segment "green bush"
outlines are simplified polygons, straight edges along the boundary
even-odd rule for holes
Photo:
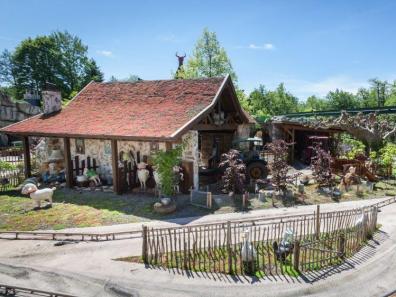
[[[176,177],[173,167],[180,165],[182,154],[183,149],[183,145],[178,145],[174,148],[166,151],[158,151],[153,157],[153,162],[155,166],[155,169],[158,173],[160,177],[161,183],[161,187],[162,193],[166,195],[166,196],[170,196],[174,194],[174,187],[178,180]]]
[[[357,156],[361,154],[365,154],[365,150],[366,146],[360,141],[353,138],[349,135],[347,134],[343,134],[341,137],[341,144],[345,144],[349,146],[351,149],[343,155],[341,156],[349,159],[353,159]]]
[[[380,161],[383,165],[388,166],[393,165],[391,164],[395,163],[396,157],[396,144],[394,143],[387,143],[380,151],[381,161]]]
[[[12,163],[1,160],[0,161],[0,170],[15,170],[16,168],[17,167],[13,164]]]

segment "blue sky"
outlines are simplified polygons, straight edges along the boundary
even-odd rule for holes
[[[353,92],[360,86],[367,86],[367,80],[374,77],[389,80],[396,80],[396,61],[395,57],[396,41],[396,1],[344,1],[291,1],[231,1],[122,1],[118,0],[106,1],[45,0],[37,1],[0,0],[0,50],[5,48],[12,50],[23,38],[50,33],[56,30],[66,30],[80,37],[89,47],[89,54],[96,59],[107,79],[112,75],[122,78],[134,73],[145,79],[168,79],[177,66],[175,51],[190,54],[204,27],[216,32],[221,43],[227,51],[238,77],[238,85],[249,92],[261,83],[272,89],[282,81],[287,89],[302,99],[312,94],[324,96],[329,90],[339,88]]]

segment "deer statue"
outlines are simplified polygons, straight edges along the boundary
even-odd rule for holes
[[[178,70],[181,69],[182,65],[183,67],[185,57],[186,57],[186,54],[184,54],[184,56],[179,56],[177,52],[176,53],[175,55],[178,59],[178,65],[179,63],[178,68]]]

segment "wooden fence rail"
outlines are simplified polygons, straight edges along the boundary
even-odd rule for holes
[[[38,296],[59,297],[77,297],[74,295],[72,295],[47,291],[29,288],[16,286],[1,284],[0,285],[0,295],[3,296]]]
[[[243,274],[247,271],[255,272],[263,275],[274,274],[288,274],[298,271],[316,270],[339,262],[345,256],[350,256],[358,250],[369,235],[373,233],[376,227],[377,207],[320,214],[317,210],[313,216],[306,216],[262,224],[231,222],[226,222],[207,225],[200,225],[184,227],[155,229],[144,226],[142,231],[143,235],[142,256],[144,263],[156,266],[197,271]],[[282,254],[277,246],[281,243],[286,230],[292,230],[294,237],[294,247]],[[246,250],[243,246],[254,247]],[[253,267],[246,267],[247,263]]]

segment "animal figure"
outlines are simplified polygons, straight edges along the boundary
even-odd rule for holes
[[[95,170],[91,169],[89,169],[86,167],[85,166],[83,173],[83,175],[87,176],[87,177],[89,181],[93,181],[95,185],[96,186],[101,184],[101,181],[98,174],[97,174]]]
[[[25,195],[29,194],[31,198],[35,201],[37,207],[40,208],[41,204],[41,201],[45,201],[45,200],[49,201],[50,205],[52,205],[52,198],[53,194],[56,189],[56,187],[50,188],[38,189],[37,186],[32,183],[28,183],[23,186],[21,193]]]
[[[352,184],[360,184],[360,179],[358,175],[356,173],[356,167],[351,166],[348,170],[348,171],[345,175],[341,180],[340,184],[340,188],[342,188],[343,187],[347,192]]]
[[[159,172],[155,170],[153,173],[153,175],[155,182],[155,194],[159,193],[158,194],[158,196],[160,196],[161,182],[161,178]]]
[[[249,230],[245,230],[243,236],[242,234],[243,244],[241,251],[242,258],[243,262],[253,262],[256,257],[256,252],[251,242],[250,241],[250,234]]]
[[[179,193],[180,192],[180,188],[179,185],[184,179],[184,175],[182,171],[183,169],[179,166],[175,166],[174,165],[173,170],[175,177],[174,189],[175,193]]]
[[[147,164],[143,162],[142,162],[137,165],[137,174],[140,184],[141,189],[144,191],[146,191],[146,183],[149,177],[149,171],[150,170],[146,169]]]

